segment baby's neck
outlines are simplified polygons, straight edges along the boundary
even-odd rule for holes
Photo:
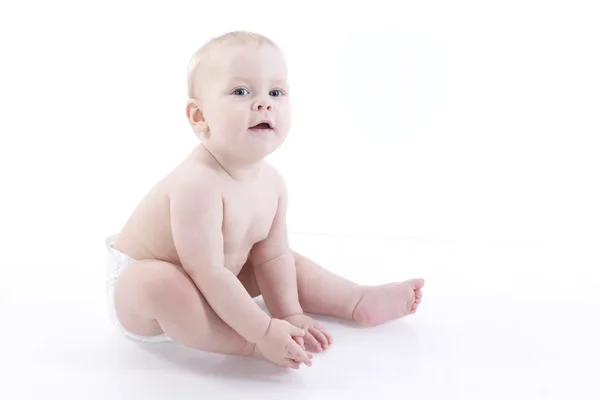
[[[262,161],[253,164],[238,162],[234,160],[230,160],[226,157],[208,149],[204,145],[200,144],[196,150],[199,156],[199,159],[212,165],[228,175],[233,179],[237,181],[248,181],[254,179],[260,172],[262,165]]]

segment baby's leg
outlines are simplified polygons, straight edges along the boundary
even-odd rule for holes
[[[354,321],[365,326],[377,325],[415,313],[422,298],[423,279],[416,279],[374,286],[361,286],[349,280],[334,274],[307,258],[294,252],[296,263],[298,287],[301,305],[304,311],[319,314],[332,316]]]
[[[327,270],[306,257],[294,252],[300,303],[305,312],[330,316],[352,321],[364,326],[378,325],[407,315],[415,313],[422,298],[422,288],[425,282],[421,279],[413,279],[405,281],[374,286],[362,286],[335,274]],[[251,268],[246,264],[238,277],[253,297],[260,295],[260,291]]]
[[[195,285],[182,268],[166,262],[153,260],[135,261],[124,269],[119,277],[115,290],[115,307],[118,318],[125,329],[135,335],[152,336],[165,333],[174,340],[186,346],[215,353],[254,356],[254,345],[248,342],[218,317],[208,304]]]

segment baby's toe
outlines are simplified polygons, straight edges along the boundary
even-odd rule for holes
[[[417,308],[421,301],[421,298],[419,297],[415,297],[413,304],[412,303],[412,308],[415,309]]]
[[[420,290],[424,285],[424,279],[412,279],[411,281],[413,289],[418,290]]]

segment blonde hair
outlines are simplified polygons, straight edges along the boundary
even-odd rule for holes
[[[258,33],[246,31],[232,31],[211,39],[194,52],[189,62],[187,72],[187,83],[188,97],[191,99],[195,97],[197,88],[196,79],[197,72],[201,66],[207,55],[211,50],[219,46],[227,43],[236,44],[246,44],[253,43],[259,45],[267,44],[278,47],[274,41],[263,35]]]

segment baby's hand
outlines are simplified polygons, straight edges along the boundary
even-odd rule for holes
[[[305,344],[314,350],[318,352],[322,351],[332,344],[332,339],[330,334],[319,324],[311,318],[304,314],[297,314],[283,319],[295,326],[304,330],[305,334],[302,339]]]
[[[312,366],[311,355],[306,353],[294,337],[302,337],[307,333],[283,320],[273,318],[265,336],[256,343],[256,348],[261,355],[266,359],[282,367],[298,369],[300,364],[303,363],[308,366]]]

